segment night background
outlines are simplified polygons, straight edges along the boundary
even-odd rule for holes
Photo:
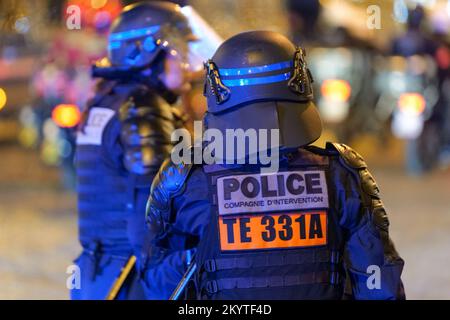
[[[325,141],[339,141],[350,145],[365,157],[378,183],[391,223],[390,234],[406,264],[402,277],[408,299],[450,299],[450,0],[385,0],[381,1],[349,0],[323,0],[319,2],[306,0],[187,0],[178,2],[181,6],[190,5],[209,23],[218,35],[224,39],[246,30],[265,29],[281,32],[306,49],[308,63],[313,74],[316,103],[321,112],[326,130],[317,145],[323,146]],[[73,159],[75,129],[87,100],[91,97],[95,81],[90,76],[91,64],[106,55],[108,27],[124,6],[135,1],[103,0],[37,1],[15,0],[0,0],[0,299],[67,299],[66,270],[79,253]],[[190,116],[199,120],[206,107],[202,94],[203,83],[199,81],[188,98]],[[81,28],[70,30],[68,8],[73,5],[81,9]]]

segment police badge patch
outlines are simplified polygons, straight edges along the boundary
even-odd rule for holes
[[[281,172],[274,174],[266,175],[258,174],[226,176],[217,179],[217,191],[220,241],[222,251],[250,250],[302,247],[323,245],[327,244],[327,210],[329,206],[327,184],[324,170],[310,170],[306,171]]]

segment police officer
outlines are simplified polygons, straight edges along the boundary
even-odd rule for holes
[[[137,299],[145,298],[134,259],[140,264],[140,253],[145,240],[144,215],[146,202],[153,177],[171,150],[171,134],[174,128],[181,126],[186,119],[178,110],[169,105],[176,100],[178,95],[188,89],[185,67],[188,43],[193,37],[189,24],[177,5],[167,2],[136,3],[127,7],[113,24],[109,39],[108,59],[100,62],[93,70],[95,76],[102,78],[95,96],[88,104],[77,138],[76,162],[78,185],[79,237],[83,250],[76,262],[81,272],[81,288],[74,288],[71,293],[73,299]],[[118,281],[121,272],[125,272],[123,282]]]
[[[191,246],[196,248],[195,261],[197,267],[194,279],[198,299],[342,299],[346,280],[352,289],[346,293],[357,299],[405,299],[401,276],[404,263],[396,251],[388,233],[389,222],[377,186],[361,156],[345,144],[328,143],[325,149],[310,145],[320,137],[322,128],[320,117],[312,101],[311,76],[307,68],[303,51],[277,32],[254,31],[239,34],[225,41],[207,63],[207,75],[205,91],[208,102],[208,110],[204,118],[204,128],[224,132],[231,128],[247,130],[278,130],[280,138],[278,172],[263,173],[264,161],[251,162],[248,148],[245,156],[246,164],[223,162],[217,155],[214,164],[175,163],[170,159],[165,162],[153,182],[147,210],[147,218],[152,239],[150,265],[156,270],[168,255]],[[186,239],[184,248],[173,246],[173,238],[182,234]],[[270,141],[269,148],[273,151],[277,144]],[[145,280],[152,282],[151,270]]]

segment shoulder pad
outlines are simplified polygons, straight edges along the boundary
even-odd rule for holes
[[[379,189],[375,180],[372,175],[369,171],[365,162],[361,155],[354,150],[350,147],[344,144],[336,143],[327,143],[327,149],[332,148],[336,149],[347,166],[358,170],[359,177],[362,190],[368,195],[373,198],[379,199]]]
[[[165,228],[164,226],[169,222],[171,206],[171,199],[177,196],[183,191],[185,183],[194,164],[186,164],[182,163],[178,164],[173,163],[170,158],[165,160],[153,181],[146,209],[146,220],[152,230],[160,234]]]
[[[164,189],[166,193],[173,196],[178,194],[181,190],[192,168],[193,164],[184,164],[186,163],[174,164],[170,158],[165,160],[160,169],[158,175],[158,181],[159,179],[158,187]]]
[[[338,143],[332,143],[328,142],[326,146],[326,149],[333,149],[338,151],[341,157],[348,166],[355,169],[362,169],[367,168],[367,165],[364,160],[362,156],[350,147],[344,144]]]
[[[372,175],[366,167],[364,170],[360,170],[359,173],[361,181],[361,185],[364,192],[374,198],[375,198],[379,199],[379,195],[380,191],[376,182]]]

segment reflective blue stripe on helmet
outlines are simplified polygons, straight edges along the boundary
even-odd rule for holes
[[[114,33],[109,35],[109,41],[120,41],[143,37],[148,35],[152,35],[160,29],[160,25],[155,25],[157,26],[146,27],[148,28],[134,29],[130,30],[121,32]]]
[[[292,67],[292,62],[290,61],[283,61],[285,62],[281,62],[267,65],[250,67],[246,68],[232,68],[228,69],[220,68],[220,76],[225,76],[250,75],[260,73],[275,71]]]
[[[113,50],[115,49],[119,49],[121,46],[121,42],[119,41],[113,41],[109,43],[109,48]]]
[[[266,84],[284,81],[288,80],[290,78],[291,72],[286,72],[286,73],[275,75],[262,77],[248,78],[234,79],[226,80],[222,80],[222,82],[225,86],[229,87],[238,86],[246,86],[253,85]]]

